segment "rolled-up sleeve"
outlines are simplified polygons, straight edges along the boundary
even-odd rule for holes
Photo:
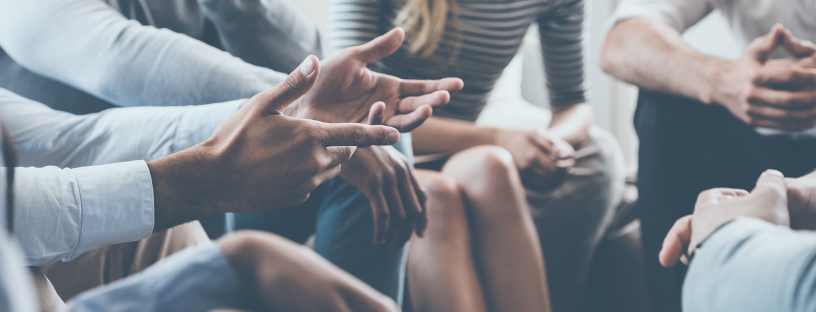
[[[631,18],[638,17],[642,17],[664,22],[681,33],[701,20],[707,15],[715,9],[710,0],[622,0],[610,18],[607,26],[607,30],[619,22]]]
[[[738,219],[720,228],[705,241],[692,260],[683,288],[683,308],[687,311],[742,311],[747,312],[758,311],[816,311],[816,247],[816,233],[807,231],[796,231],[755,219]]]
[[[122,163],[69,169],[53,167],[36,168],[22,167],[15,169],[15,206],[14,225],[28,265],[42,265],[59,260],[69,261],[85,252],[112,244],[139,240],[148,236],[154,230],[153,191],[149,169],[143,160]]]
[[[235,273],[218,247],[214,244],[204,244],[199,246],[188,248],[167,258],[136,275],[101,288],[87,292],[69,302],[64,312],[73,311],[118,311],[122,312],[133,311],[206,311],[222,308],[239,308],[247,302],[246,295],[247,291],[242,287]]]

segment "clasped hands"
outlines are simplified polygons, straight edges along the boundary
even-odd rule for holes
[[[789,30],[778,24],[767,34],[752,41],[742,56],[734,61],[727,61],[712,69],[716,71],[715,78],[711,85],[714,89],[710,101],[724,106],[737,118],[752,126],[787,131],[798,131],[813,128],[816,124],[816,46],[811,42],[794,37]],[[792,58],[769,60],[771,53],[782,47]]]
[[[688,255],[693,254],[695,249],[720,227],[737,218],[755,218],[774,224],[804,230],[816,230],[816,172],[797,178],[786,178],[777,170],[767,170],[759,178],[755,187],[750,193],[744,190],[725,188],[716,188],[702,192],[698,197],[693,214],[678,219],[668,233],[665,239],[658,258],[662,265],[668,267],[673,266],[679,259],[688,264]]]

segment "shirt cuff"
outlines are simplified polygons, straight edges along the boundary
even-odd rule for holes
[[[246,292],[242,287],[238,278],[221,251],[215,244],[206,243],[201,245],[185,249],[151,266],[141,273],[86,293],[68,303],[68,311],[123,311],[130,307],[138,307],[138,310],[149,311],[206,311],[222,308],[239,308],[245,301]]]
[[[223,121],[236,112],[243,103],[248,100],[242,99],[223,103],[197,106],[190,106],[180,118],[173,146],[173,152],[177,152],[188,148],[205,141],[211,137],[216,129]]]
[[[152,233],[154,225],[154,199],[152,181],[149,170],[145,161],[132,161],[122,163],[76,168],[71,170],[76,180],[81,204],[81,230],[78,244],[73,253],[62,261],[69,261],[88,251],[97,249],[108,245],[139,240],[147,237]]]

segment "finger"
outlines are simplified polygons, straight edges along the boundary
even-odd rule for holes
[[[358,146],[362,147],[374,145],[391,145],[397,143],[400,136],[398,130],[391,127],[376,125],[367,125],[352,123],[320,123],[323,133],[322,141],[324,146]]]
[[[393,247],[397,238],[400,234],[404,225],[404,221],[406,218],[406,213],[403,205],[403,201],[397,189],[399,187],[394,181],[384,183],[383,188],[383,193],[388,203],[390,216],[389,223],[389,230],[386,236],[386,239],[384,243],[391,243]]]
[[[420,237],[424,237],[424,233],[427,227],[428,218],[427,217],[427,196],[425,190],[412,174],[411,177],[411,181],[413,185],[413,189],[415,190],[417,199],[419,201],[421,210],[420,214],[418,217],[416,228],[416,234]]]
[[[750,117],[782,122],[790,124],[803,124],[807,125],[816,119],[816,108],[802,111],[796,111],[784,109],[767,105],[750,105],[747,111]]]
[[[803,40],[796,37],[787,29],[785,29],[783,39],[783,47],[790,55],[794,57],[799,58],[807,57],[816,53],[816,44],[807,40]]]
[[[530,141],[538,147],[544,152],[550,155],[554,155],[557,149],[555,143],[548,138],[538,134],[530,136]]]
[[[325,170],[336,166],[346,162],[350,160],[356,150],[356,146],[330,146],[324,148],[325,157],[326,161],[322,165],[321,170]]]
[[[398,110],[399,113],[406,113],[411,112],[422,106],[427,105],[434,107],[442,107],[450,101],[450,93],[444,90],[440,90],[432,93],[419,96],[412,96],[401,99],[399,103]]]
[[[688,215],[678,219],[669,231],[665,238],[661,249],[659,253],[659,262],[665,267],[670,267],[676,264],[680,257],[687,252],[689,246],[688,245],[691,238],[691,220],[692,216]]]
[[[374,248],[378,248],[384,244],[386,239],[386,236],[389,230],[389,220],[390,220],[387,202],[385,198],[381,192],[376,192],[369,197],[372,208],[374,223],[374,233],[373,237],[374,241],[373,244]],[[380,187],[379,184],[372,189],[376,189]]]
[[[785,131],[797,131],[806,130],[812,128],[816,125],[816,121],[812,120],[810,121],[794,122],[781,120],[767,119],[760,116],[749,115],[749,119],[748,117],[747,123],[753,126],[761,128],[767,128],[780,130]]]
[[[422,210],[411,182],[405,174],[399,174],[398,178],[400,182],[399,183],[400,196],[404,205],[406,216],[401,225],[398,233],[392,244],[393,250],[400,250],[410,238],[416,229],[416,221]]]
[[[782,44],[784,33],[784,27],[780,24],[774,25],[769,33],[753,40],[746,49],[746,54],[762,63],[768,60],[770,54]]]
[[[782,197],[786,197],[787,189],[783,174],[779,171],[770,169],[762,173],[756,183],[755,187],[751,193],[754,194],[761,193],[778,198]]]
[[[813,114],[814,108],[816,108],[816,91],[809,90],[807,91],[785,91],[759,87],[754,89],[751,93],[748,98],[749,103],[754,104],[749,106],[749,112],[767,116],[770,118],[783,118],[788,117],[786,113],[800,113],[801,116],[808,117]]]
[[[341,165],[336,165],[336,166],[328,168],[324,170],[317,174],[314,178],[314,184],[315,188],[320,185],[334,178],[339,174],[341,169]]]
[[[576,160],[573,158],[568,158],[564,159],[560,159],[555,161],[556,166],[559,168],[568,168],[572,167],[576,164]]]
[[[286,107],[309,91],[314,85],[319,75],[320,68],[319,61],[314,55],[311,55],[282,82],[273,88],[256,95],[252,98],[260,103],[262,111],[267,114],[282,114]],[[248,102],[257,102],[251,100]]]
[[[753,80],[757,84],[772,87],[776,89],[793,90],[812,90],[816,83],[816,69],[809,68],[794,64],[781,62],[766,66],[759,70]]]
[[[400,84],[400,91],[403,96],[418,96],[427,94],[438,91],[444,90],[453,93],[460,91],[464,85],[463,81],[459,78],[453,78],[449,77],[438,80],[402,80]]]
[[[385,121],[385,125],[396,129],[401,132],[409,132],[420,126],[425,121],[432,116],[433,110],[430,106],[426,105],[418,108],[414,111],[412,113],[392,116]]]
[[[370,125],[381,125],[383,121],[383,114],[386,107],[385,102],[380,101],[373,104],[370,110],[367,121],[366,123]]]
[[[359,60],[365,63],[369,63],[374,62],[392,54],[400,47],[405,37],[404,29],[397,27],[387,33],[376,38],[365,44],[351,48],[351,53]]]

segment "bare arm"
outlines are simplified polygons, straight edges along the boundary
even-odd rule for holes
[[[581,142],[587,138],[589,134],[589,129],[593,123],[593,112],[591,106],[585,103],[580,103],[558,110],[553,110],[552,115],[552,119],[549,128],[549,132],[563,139],[573,146]]]
[[[665,23],[646,18],[632,18],[621,22],[612,27],[606,39],[601,59],[601,66],[604,71],[620,79],[646,89],[682,95],[699,100],[704,103],[712,103],[715,76],[719,69],[727,65],[729,61],[705,55],[694,50],[685,42],[679,32]]]

